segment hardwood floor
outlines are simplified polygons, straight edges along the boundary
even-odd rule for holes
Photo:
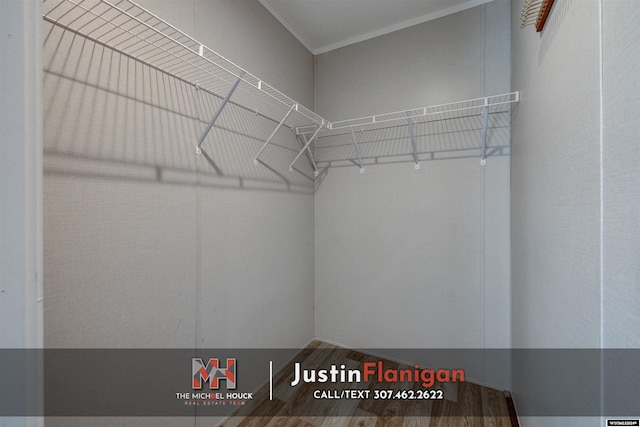
[[[478,427],[518,427],[517,418],[509,396],[504,392],[467,382],[437,384],[433,387],[444,390],[444,400],[373,399],[371,393],[367,399],[317,399],[312,396],[315,390],[329,388],[316,383],[302,383],[294,387],[290,387],[294,363],[298,362],[306,366],[316,366],[345,365],[345,369],[359,369],[365,361],[383,361],[385,368],[401,369],[409,367],[353,350],[337,347],[321,342],[313,342],[309,347],[304,349],[274,377],[273,400],[269,400],[269,383],[255,394],[254,399],[221,425],[227,427],[263,426],[302,427],[360,427],[375,426],[408,427],[448,427],[455,426]],[[420,384],[397,383],[384,388],[396,390],[424,390]],[[379,383],[360,385],[363,390],[380,389]],[[334,389],[355,388],[349,384]]]

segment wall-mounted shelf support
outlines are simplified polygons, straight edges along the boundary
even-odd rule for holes
[[[314,175],[316,178],[319,174],[317,166],[310,148],[307,144],[307,140],[306,135],[302,134],[303,143],[303,147],[307,146],[306,150],[310,161],[314,170]]]
[[[364,169],[360,152],[355,135],[354,131],[352,126],[349,127],[353,145],[354,145],[355,149],[358,159],[360,167],[360,173],[364,173]]]
[[[486,165],[486,152],[487,140],[488,126],[489,108],[488,101],[489,100],[485,99],[485,104],[482,111],[483,128],[482,131],[481,165],[484,166]]]
[[[235,82],[220,105],[217,109],[207,127],[202,134],[197,145],[196,153],[201,155],[201,147],[206,137],[214,125],[218,118],[242,80],[242,78],[245,74],[244,71],[241,71]]]
[[[321,129],[323,129],[326,125],[326,121],[322,120],[322,124],[318,126],[316,130],[311,137],[305,144],[303,148],[297,155],[291,163],[290,162],[289,169],[291,171],[293,171],[293,166],[302,154],[309,146],[314,140],[317,136]]]
[[[254,158],[254,165],[258,166],[258,158],[266,148],[272,140],[278,131],[284,124],[293,111],[297,108],[297,104],[293,104],[288,111],[270,135]]]
[[[321,130],[315,141],[314,156],[321,170],[325,164],[345,166],[361,163],[373,158],[372,164],[376,164],[380,159],[393,157],[405,159],[415,164],[416,168],[425,160],[434,160],[436,151],[455,151],[471,153],[483,163],[493,155],[503,155],[503,148],[509,145],[509,136],[510,118],[512,105],[519,102],[519,92],[513,92],[455,102],[333,122]],[[315,125],[296,127],[296,133],[309,135],[318,129]],[[347,148],[355,146],[352,134],[357,136],[358,157]],[[403,140],[403,144],[384,145],[386,140],[393,141]]]
[[[415,168],[417,171],[420,167],[420,165],[417,154],[417,148],[415,138],[414,130],[410,112],[406,112],[408,127],[411,141],[413,150],[413,156],[415,164]]]
[[[521,13],[521,28],[535,24],[536,32],[542,32],[554,2],[554,0],[525,0]]]
[[[520,101],[517,92],[359,118],[329,122],[315,113],[209,48],[164,20],[130,0],[43,0],[42,8],[44,20],[63,31],[68,31],[180,81],[208,94],[223,99],[198,141],[196,148],[197,154],[204,154],[201,149],[205,139],[228,103],[278,124],[254,158],[255,165],[282,125],[294,129],[303,148],[289,165],[289,170],[306,150],[317,175],[317,165],[341,156],[338,152],[329,153],[333,147],[354,146],[357,156],[345,159],[360,165],[360,171],[364,172],[363,159],[376,158],[381,151],[381,145],[393,129],[398,128],[398,134],[406,138],[405,126],[409,126],[412,148],[411,154],[417,169],[420,165],[418,147],[428,149],[434,137],[456,141],[455,133],[474,136],[482,131],[482,162],[496,150],[495,143],[508,140],[508,135],[501,130],[509,126],[510,104]],[[523,23],[528,24],[533,11],[540,11],[541,21],[547,16],[554,0],[526,0]],[[384,153],[407,157],[408,148],[403,145],[384,149]],[[493,148],[488,147],[487,134],[491,131]],[[447,129],[447,138],[439,129]],[[354,127],[359,133],[356,141]],[[316,144],[315,150],[310,149],[311,144]]]

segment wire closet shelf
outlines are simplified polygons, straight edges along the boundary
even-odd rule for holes
[[[233,102],[256,113],[262,114],[278,122],[289,110],[293,109],[289,119],[291,127],[313,124],[322,125],[324,119],[250,73],[149,11],[129,0],[43,0],[43,18],[52,24],[72,32],[185,82],[218,96],[228,94],[235,83],[239,84],[233,96]]]
[[[490,126],[489,115],[509,112],[509,103],[518,102],[518,92],[490,97],[361,118],[330,122],[271,86],[154,14],[130,0],[43,0],[43,17],[45,21],[140,62],[150,67],[218,97],[224,98],[198,141],[196,151],[200,154],[200,146],[228,102],[273,120],[277,125],[254,158],[254,164],[258,165],[258,158],[280,129],[284,127],[294,130],[303,147],[288,168],[293,171],[293,165],[306,151],[317,177],[318,171],[313,156],[312,144],[322,137],[326,142],[329,138],[348,134],[360,158],[360,167],[363,172],[362,160],[359,154],[355,131],[374,130],[392,126],[408,126],[417,169],[419,165],[413,129],[414,125],[430,121],[447,120],[475,115],[483,117],[483,150],[482,161],[484,165],[487,130]]]
[[[361,145],[371,144],[382,139],[396,141],[406,139],[411,143],[406,145],[418,170],[420,168],[418,143],[428,138],[448,133],[480,134],[481,164],[486,164],[489,134],[506,129],[510,126],[511,104],[519,102],[519,91],[503,94],[395,112],[352,119],[331,122],[329,126],[317,133],[316,152],[323,158],[332,158],[336,156],[323,154],[330,150],[339,151],[340,147],[351,146],[356,156],[355,160],[363,173],[363,155],[361,155]],[[307,135],[315,131],[314,126],[296,128],[298,134]]]

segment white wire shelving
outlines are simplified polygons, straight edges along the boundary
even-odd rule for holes
[[[492,133],[497,134],[501,130],[508,129],[510,122],[511,104],[519,102],[519,91],[504,94],[383,114],[331,122],[328,127],[318,132],[316,144],[316,158],[340,159],[340,156],[328,156],[323,153],[332,149],[337,152],[340,147],[351,147],[349,151],[353,157],[342,157],[354,159],[363,173],[364,172],[362,145],[394,140],[397,141],[406,140],[406,144],[395,153],[411,153],[416,169],[420,168],[418,141],[438,135],[459,133],[478,134],[480,138],[474,137],[480,144],[482,165],[486,164],[488,141],[488,136]],[[296,130],[299,135],[307,135],[316,131],[317,127],[298,127]]]
[[[282,127],[294,130],[303,147],[289,165],[291,171],[294,164],[304,153],[308,156],[317,177],[318,171],[313,152],[351,144],[362,172],[364,168],[359,146],[362,135],[380,132],[372,139],[381,140],[390,128],[404,128],[406,134],[403,138],[408,140],[407,150],[413,157],[416,169],[420,167],[418,140],[429,134],[428,124],[459,122],[451,127],[453,131],[466,132],[470,119],[473,129],[481,131],[482,149],[481,162],[485,165],[487,153],[487,134],[509,122],[510,104],[519,102],[518,92],[360,118],[330,122],[212,50],[156,15],[130,0],[43,0],[43,17],[45,21],[119,53],[222,99],[197,143],[196,151],[199,155],[204,140],[227,104],[231,103],[272,120],[277,124],[254,158],[254,164],[258,165],[260,156]]]
[[[312,125],[322,127],[327,122],[315,113],[167,22],[144,8],[129,0],[43,0],[43,17],[45,21],[106,47],[216,96],[225,97],[198,143],[198,148],[228,101],[257,113],[270,118],[289,128]]]

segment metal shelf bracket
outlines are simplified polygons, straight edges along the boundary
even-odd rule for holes
[[[244,71],[240,71],[239,75],[219,107],[217,109],[209,123],[207,127],[202,134],[197,145],[196,152],[198,155],[201,154],[201,147],[206,137],[217,120],[223,110],[242,80],[245,73]]]
[[[415,164],[415,168],[416,170],[420,169],[420,165],[417,154],[417,149],[414,132],[413,123],[412,121],[410,112],[406,112],[407,119],[409,132],[413,150],[413,156]]]
[[[303,146],[307,146],[306,150],[310,161],[314,170],[314,175],[316,178],[319,174],[319,172],[317,166],[312,153],[310,149],[307,145],[308,140],[307,139],[305,134],[301,134],[301,136],[303,140]]]
[[[305,144],[303,148],[296,156],[289,166],[289,170],[293,172],[293,166],[305,150],[306,150],[316,137],[322,128],[323,129],[327,124],[328,123],[324,120],[323,119],[321,125],[318,126],[316,130],[311,137]]]
[[[285,115],[270,135],[254,158],[254,165],[257,166],[259,162],[258,161],[259,157],[263,152],[275,136],[278,130],[283,126],[285,122],[294,110],[297,110],[299,104],[293,104]]]
[[[486,151],[487,141],[488,121],[489,109],[488,100],[489,99],[485,98],[484,105],[482,112],[483,127],[482,132],[482,144],[481,165],[484,166],[486,165]]]
[[[364,169],[363,165],[362,160],[357,142],[354,131],[352,126],[349,126],[352,141],[355,148],[356,154],[357,154],[360,167],[360,173],[364,173]]]

